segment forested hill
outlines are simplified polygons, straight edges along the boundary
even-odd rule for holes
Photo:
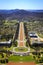
[[[42,20],[43,22],[43,10],[22,10],[17,9],[13,10],[0,10],[0,21],[1,19],[14,20],[14,19],[21,20],[27,20],[29,21],[34,20],[32,21],[37,20]]]

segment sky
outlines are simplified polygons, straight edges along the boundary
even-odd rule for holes
[[[37,10],[41,9],[42,11],[43,7],[43,0],[0,0],[0,9],[8,9],[6,10],[11,9],[21,9],[30,10],[28,9],[33,10],[39,9]]]

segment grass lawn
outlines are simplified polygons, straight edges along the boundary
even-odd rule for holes
[[[23,62],[29,62],[34,61],[33,57],[29,55],[30,56],[13,56],[15,55],[9,57],[9,61],[18,62],[22,61]]]
[[[2,58],[1,54],[0,57],[1,58]]]
[[[38,32],[39,37],[43,38],[43,34],[39,34]]]
[[[24,52],[28,51],[28,48],[20,47],[14,49],[16,50],[14,51],[19,52]]]
[[[10,51],[11,50],[13,49],[13,45],[9,48],[5,48]]]

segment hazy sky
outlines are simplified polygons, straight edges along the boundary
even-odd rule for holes
[[[43,9],[43,0],[0,0],[0,9]]]

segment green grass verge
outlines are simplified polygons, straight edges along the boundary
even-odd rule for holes
[[[34,61],[33,57],[29,55],[30,56],[11,56],[9,57],[9,61],[18,62],[22,61],[23,62],[29,62]]]

